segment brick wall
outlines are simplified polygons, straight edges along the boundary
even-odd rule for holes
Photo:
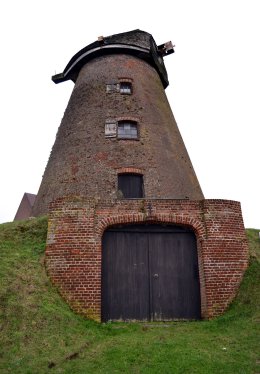
[[[46,265],[49,276],[60,292],[74,310],[88,317],[99,321],[101,314],[101,268],[102,248],[101,244],[103,232],[109,227],[116,224],[149,222],[178,224],[188,226],[193,229],[197,238],[197,243],[201,296],[201,310],[203,318],[211,318],[223,313],[236,294],[248,261],[248,249],[240,206],[239,202],[223,200],[179,200],[165,199],[97,200],[78,197],[59,198],[51,204],[46,253]]]
[[[203,199],[203,195],[181,136],[167,99],[161,80],[156,70],[147,62],[130,55],[117,54],[104,56],[92,60],[82,67],[60,126],[42,181],[33,210],[33,215],[37,216],[47,213],[50,202],[58,198],[69,195],[82,195],[89,199],[97,197],[104,199],[116,198],[117,193],[117,173],[120,168],[135,168],[143,170],[145,195],[147,198]],[[137,121],[139,140],[111,138],[105,137],[105,124],[107,120],[119,121],[125,119]],[[110,83],[118,83],[123,77],[131,79],[133,91],[132,95],[123,95],[118,92],[106,93],[106,85]]]

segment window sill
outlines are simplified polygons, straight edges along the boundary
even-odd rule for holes
[[[117,140],[119,140],[120,142],[120,140],[135,141],[140,141],[140,139],[138,138],[118,138],[117,136]]]

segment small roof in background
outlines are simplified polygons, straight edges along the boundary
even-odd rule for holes
[[[37,195],[29,193],[24,193],[23,197],[21,201],[15,216],[14,221],[17,220],[21,220],[28,219],[31,215],[32,208],[35,201]]]

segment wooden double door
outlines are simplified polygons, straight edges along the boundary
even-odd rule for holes
[[[193,232],[182,227],[169,225],[128,225],[107,230],[104,234],[102,248],[102,321],[116,320],[165,321],[180,319],[200,319],[200,291],[196,239]]]

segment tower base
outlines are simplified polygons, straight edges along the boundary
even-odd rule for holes
[[[149,302],[152,293],[154,305],[149,304],[147,311],[140,310],[139,299],[133,299],[132,305],[136,304],[139,311],[131,320],[161,320],[196,319],[196,314],[185,315],[180,311],[176,313],[173,304],[178,303],[167,291],[172,292],[177,283],[182,285],[176,290],[176,295],[182,294],[183,310],[199,308],[198,318],[212,318],[223,313],[235,296],[248,264],[248,246],[239,202],[224,200],[173,200],[169,199],[89,200],[79,197],[65,197],[51,203],[46,253],[46,267],[51,280],[74,311],[94,320],[109,320],[109,316],[104,318],[104,310],[107,306],[104,300],[109,292],[110,307],[118,304],[117,293],[120,286],[115,286],[115,280],[106,289],[104,274],[110,267],[112,278],[122,268],[129,267],[127,271],[121,273],[120,283],[125,288],[120,295],[128,294],[136,281],[138,288],[144,281],[139,282],[137,277],[147,275],[147,291],[142,291]],[[140,240],[135,239],[129,250],[133,252],[133,247],[137,247],[146,236],[142,234],[148,226],[160,232],[144,243],[157,243],[156,253],[157,259],[138,260],[139,250],[121,266],[119,261],[129,254],[127,248],[121,258],[119,253],[125,244],[117,244],[118,248],[108,262],[104,263],[104,251],[111,251],[104,241],[104,235],[110,228],[126,228],[128,233],[120,243],[128,243],[141,232]],[[189,244],[189,240],[178,239],[188,232],[193,234],[195,239],[195,265],[192,265],[191,255],[185,249]],[[172,262],[172,252],[179,250],[177,258],[182,258],[182,270],[171,271],[169,267]],[[197,280],[199,289],[196,301],[192,301],[193,294],[186,296],[186,290]],[[118,310],[112,320],[129,320],[127,312]],[[160,271],[156,274],[151,267],[151,260],[156,264],[161,263]],[[169,244],[167,230],[171,230],[171,235],[173,242]],[[160,311],[162,299],[165,293],[164,310]],[[137,271],[138,265],[143,266],[145,270]],[[165,256],[163,252],[166,247],[170,249]],[[160,296],[154,287],[160,288]],[[147,244],[143,244],[140,249],[146,248]],[[179,232],[177,240],[174,231]],[[114,241],[119,243],[116,235]],[[185,280],[188,273],[192,274]],[[199,303],[199,307],[192,304]]]

